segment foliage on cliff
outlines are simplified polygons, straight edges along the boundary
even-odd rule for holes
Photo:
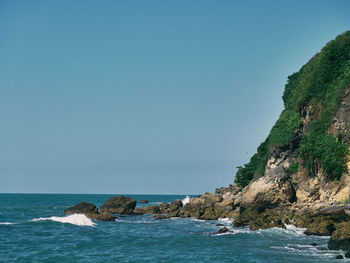
[[[308,129],[296,146],[300,157],[304,165],[311,170],[316,167],[321,168],[328,174],[330,179],[338,179],[346,170],[346,158],[348,154],[348,145],[343,144],[327,132],[339,106],[346,87],[350,87],[350,31],[347,31],[329,43],[305,65],[297,72],[288,77],[288,81],[285,87],[284,93],[282,97],[284,102],[285,107],[276,123],[272,128],[268,137],[257,149],[257,153],[252,156],[249,162],[242,167],[238,167],[235,179],[235,183],[241,187],[248,185],[251,180],[255,177],[263,176],[267,161],[273,148],[282,146],[290,142],[298,129],[303,127],[303,119],[305,120],[306,108],[310,111],[311,118]]]

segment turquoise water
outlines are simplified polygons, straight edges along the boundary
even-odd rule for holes
[[[245,228],[231,228],[232,234],[214,235],[221,227],[215,225],[219,223],[229,226],[230,220],[206,221],[176,218],[165,220],[153,220],[152,216],[147,215],[122,217],[113,222],[92,221],[83,216],[65,216],[63,210],[83,200],[99,206],[113,195],[9,194],[0,194],[0,262],[153,262],[328,262],[345,262],[346,260],[336,260],[335,256],[343,253],[327,250],[327,244],[328,238],[303,235],[302,230],[289,226],[287,230],[279,229],[273,229],[257,231],[250,231]],[[160,202],[170,202],[175,199],[182,199],[186,196],[162,195],[129,195],[138,200],[147,199],[151,201],[150,205]],[[318,246],[310,246],[315,242]]]

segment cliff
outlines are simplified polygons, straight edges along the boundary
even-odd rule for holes
[[[350,257],[350,212],[347,205],[349,201],[350,141],[350,30],[331,41],[317,54],[297,72],[288,77],[283,96],[284,109],[266,139],[259,147],[248,163],[238,168],[234,184],[217,189],[214,193],[206,193],[193,198],[183,206],[178,199],[171,204],[164,204],[135,209],[136,214],[167,214],[167,217],[192,217],[210,220],[226,217],[233,218],[235,227],[249,226],[252,230],[274,227],[285,228],[285,224],[293,224],[298,227],[306,228],[305,234],[331,236],[329,247],[333,249],[343,248],[349,252],[345,255]]]

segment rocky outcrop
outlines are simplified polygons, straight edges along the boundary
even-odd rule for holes
[[[108,212],[114,214],[131,214],[134,212],[136,205],[136,200],[132,198],[123,196],[117,196],[109,199],[101,206],[100,211],[103,212]]]
[[[149,203],[149,201],[144,199],[142,200],[140,200],[139,203],[141,204],[145,204]]]
[[[104,213],[100,214],[97,207],[93,204],[82,201],[82,202],[65,210],[64,209],[64,213],[68,215],[75,214],[83,214],[87,216],[88,218],[97,220],[108,221],[115,221],[116,217],[115,217],[109,213]]]
[[[188,203],[179,210],[178,216],[183,217],[191,217],[209,220],[215,220],[219,218],[229,217],[233,217],[238,212],[235,209],[235,198],[238,192],[232,192],[226,191],[222,194],[218,194],[206,193],[197,197],[192,198],[189,203]]]
[[[341,224],[337,227],[337,228],[332,234],[328,244],[329,249],[336,250],[342,249],[342,250],[346,251],[346,254],[348,258],[350,255],[350,224],[349,222],[345,222]]]
[[[333,135],[334,137],[339,138],[342,142],[343,143],[350,143],[350,87],[345,90],[342,100],[342,101],[338,110],[332,121],[332,125],[329,129],[329,133]]]
[[[99,214],[98,209],[94,204],[88,203],[84,201],[80,202],[80,203],[65,210],[64,209],[64,213],[69,215],[78,213],[79,214]]]

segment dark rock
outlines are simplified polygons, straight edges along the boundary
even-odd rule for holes
[[[350,252],[346,252],[345,255],[346,258],[350,258]]]
[[[288,217],[288,213],[284,212],[283,210],[273,209],[267,209],[263,206],[259,205],[252,206],[242,209],[241,214],[237,217],[233,223],[233,227],[241,227],[249,225],[250,229],[254,230],[272,228],[270,227],[286,228],[283,222]]]
[[[84,201],[82,201],[82,202],[76,205],[65,210],[64,213],[69,215],[77,213],[79,214],[83,214],[89,218],[92,219],[106,221],[115,221],[116,217],[112,216],[110,213],[106,213],[100,214],[97,208],[94,204],[88,203]]]
[[[319,244],[315,243],[312,243],[308,245],[314,246],[317,246]]]
[[[131,214],[134,212],[136,205],[136,200],[132,198],[123,196],[117,196],[112,198],[111,198],[104,203],[100,209],[101,212],[109,212],[113,214]]]
[[[157,214],[152,217],[156,220],[167,219],[171,218],[170,217],[170,216],[162,214]]]
[[[160,206],[148,206],[146,207],[137,207],[134,212],[134,214],[160,214],[161,212],[160,208],[158,207]]]
[[[330,239],[328,243],[328,248],[332,250],[337,250],[341,249],[345,251],[346,253],[350,252],[350,222],[347,222],[337,225],[337,229],[333,232]]]
[[[217,223],[219,224],[214,225],[217,226],[226,226],[223,224]]]
[[[180,217],[189,217],[200,218],[204,213],[207,207],[200,204],[196,204],[188,203],[180,209],[179,214]]]
[[[326,236],[330,236],[335,229],[334,222],[328,219],[322,220],[322,218],[318,217],[313,222],[308,225],[307,229],[304,233],[304,234],[309,235]]]
[[[324,208],[318,211],[317,215],[331,215],[336,213],[343,212],[349,208],[349,206],[347,205],[343,205],[341,206],[332,206]]]
[[[110,213],[104,213],[100,214],[87,214],[85,215],[91,219],[99,220],[104,221],[115,221],[117,218]]]
[[[140,200],[139,203],[141,204],[145,204],[149,203],[149,201],[144,199],[145,200]]]
[[[233,232],[229,230],[225,227],[221,228],[216,234],[221,234],[230,232]]]
[[[75,214],[99,214],[98,209],[94,204],[88,203],[84,201],[80,202],[80,203],[65,210],[64,209],[64,213],[68,215]]]
[[[345,258],[341,255],[338,255],[334,258],[338,259],[342,259]]]

